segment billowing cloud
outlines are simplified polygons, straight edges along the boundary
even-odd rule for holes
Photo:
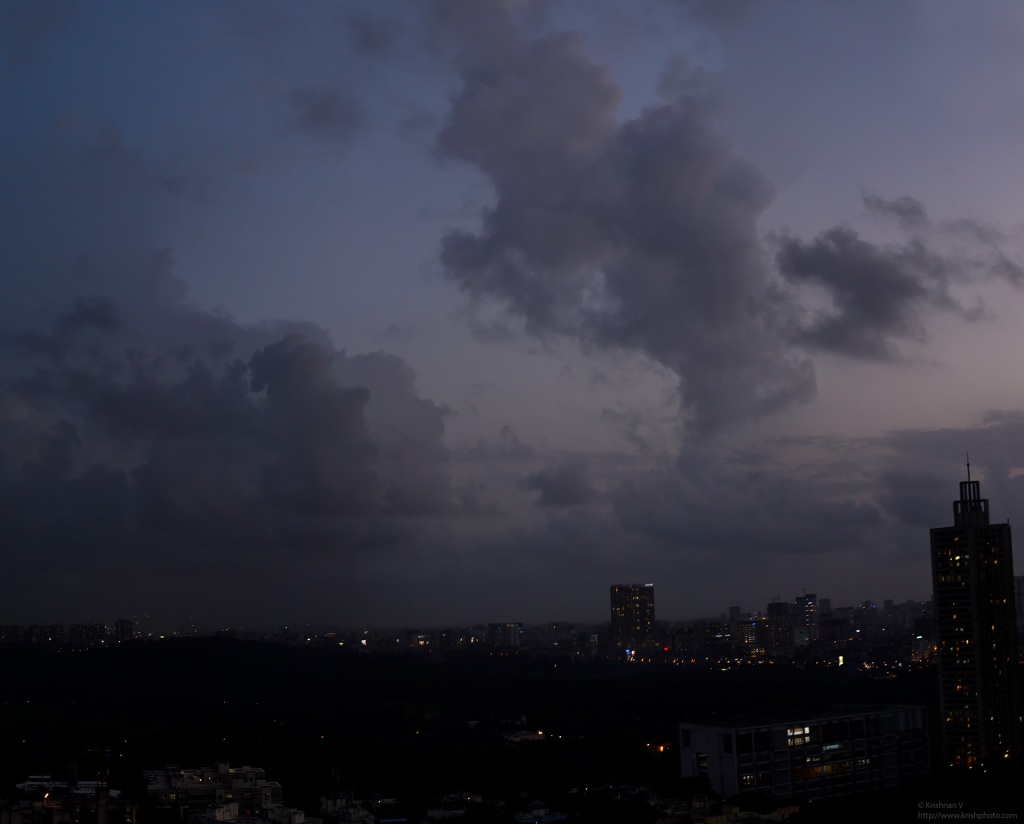
[[[986,12],[965,50],[959,13],[927,18],[908,5],[880,27],[876,9],[709,0],[583,5],[549,0],[434,0],[424,4],[248,3],[106,6],[45,0],[8,3],[0,13],[0,78],[10,114],[0,175],[0,508],[3,599],[13,621],[103,619],[141,611],[200,614],[203,620],[421,623],[605,618],[611,580],[655,580],[662,617],[682,619],[809,589],[845,601],[928,596],[927,527],[948,522],[966,451],[998,518],[1024,495],[1024,426],[1014,410],[978,417],[980,407],[1015,403],[1014,312],[1024,278],[1015,230],[943,215],[993,215],[1012,228],[1015,198],[1007,176],[1013,106],[1007,107],[1015,38],[998,47],[983,30],[1016,31],[1018,13]],[[927,198],[850,195],[880,182]],[[987,72],[947,57],[985,52]],[[823,394],[811,409],[763,419],[814,399],[819,375]],[[899,361],[940,368],[893,371]]]
[[[903,236],[902,242],[886,244],[869,241],[848,226],[828,229],[809,242],[788,235],[777,239],[776,263],[781,274],[795,285],[816,287],[826,294],[827,305],[815,307],[812,299],[805,303],[805,317],[795,335],[795,341],[810,348],[860,359],[893,360],[901,358],[898,341],[924,342],[927,338],[926,315],[932,311],[948,312],[969,320],[985,315],[980,307],[964,308],[954,295],[954,285],[984,277],[997,277],[1019,286],[1024,278],[1024,270],[1005,253],[1003,246],[1012,239],[994,227],[972,220],[933,222],[921,201],[906,196],[890,200],[867,195],[863,202],[871,214],[894,222]]]
[[[367,557],[403,551],[417,540],[418,522],[454,513],[441,408],[418,395],[415,372],[399,357],[382,352],[351,356],[334,348],[325,330],[304,322],[269,321],[247,325],[189,304],[172,251],[151,245],[177,196],[137,157],[109,135],[97,147],[54,146],[55,168],[65,173],[65,186],[44,202],[14,188],[18,225],[4,229],[10,253],[0,357],[0,514],[5,524],[4,563],[27,576],[51,576],[50,588],[74,605],[74,576],[100,576],[115,590],[129,574],[144,582],[151,610],[169,607],[153,589],[166,569],[236,569],[237,584],[256,587],[278,565],[299,576],[314,557],[354,573]],[[216,615],[209,579],[200,576],[191,595],[194,608]],[[119,608],[141,596],[125,589]],[[82,201],[82,185],[95,192],[95,199]],[[56,588],[57,577],[68,578],[66,591]],[[17,591],[4,591],[9,604],[18,599]]]
[[[615,119],[620,93],[607,68],[593,60],[575,35],[560,32],[532,40],[518,39],[509,25],[502,45],[486,55],[467,47],[461,87],[438,141],[441,154],[475,164],[494,184],[494,204],[484,211],[479,231],[450,231],[443,241],[442,260],[448,275],[473,297],[496,299],[537,333],[567,335],[591,345],[625,348],[642,353],[671,368],[680,379],[683,406],[694,427],[705,432],[810,399],[815,392],[811,363],[785,349],[781,334],[788,310],[772,286],[757,229],[757,219],[773,197],[772,187],[754,167],[736,156],[715,129],[713,95],[707,76],[675,62],[661,84],[668,99],[621,124]]]
[[[884,523],[877,505],[863,489],[856,492],[840,488],[829,488],[808,478],[796,477],[790,468],[776,462],[770,469],[757,472],[709,471],[702,477],[681,477],[671,471],[642,473],[625,480],[610,493],[614,511],[624,531],[639,532],[681,552],[719,552],[735,558],[762,553],[777,556],[826,553],[848,553],[877,538]]]

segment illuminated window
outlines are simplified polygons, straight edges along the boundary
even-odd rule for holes
[[[788,746],[802,746],[810,743],[810,729],[806,726],[801,727],[787,728],[787,736]]]

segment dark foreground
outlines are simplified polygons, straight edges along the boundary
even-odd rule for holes
[[[69,766],[108,773],[111,784],[139,797],[141,824],[156,816],[143,799],[142,770],[170,764],[196,768],[220,761],[259,766],[284,786],[285,802],[316,816],[320,797],[335,789],[401,799],[413,807],[454,792],[471,792],[487,798],[543,798],[570,811],[576,821],[656,821],[640,801],[615,799],[605,787],[646,786],[662,797],[688,798],[701,789],[679,779],[677,725],[681,718],[812,710],[830,702],[922,703],[937,717],[935,672],[921,669],[887,681],[848,669],[800,669],[779,665],[728,670],[659,664],[573,663],[467,654],[443,659],[433,655],[378,656],[218,639],[176,639],[83,650],[27,647],[0,649],[0,795],[30,775],[66,776]],[[937,771],[929,784],[893,794],[801,808],[800,821],[911,821],[959,802],[963,812],[1018,814],[1015,775],[960,780]],[[543,740],[509,744],[509,734],[540,731]]]

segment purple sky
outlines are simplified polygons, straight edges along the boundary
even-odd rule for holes
[[[1023,303],[1024,10],[1017,3],[664,0],[360,2],[148,2],[97,5],[74,0],[30,0],[0,4],[2,248],[0,316],[0,623],[105,619],[142,613],[209,624],[416,624],[605,619],[610,582],[654,581],[659,618],[684,619],[813,591],[835,603],[931,597],[927,528],[948,524],[967,451],[996,519],[1014,518],[1024,489],[1024,361],[1019,357]]]

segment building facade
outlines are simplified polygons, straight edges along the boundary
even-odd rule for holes
[[[264,769],[247,766],[232,768],[228,762],[218,762],[214,768],[182,769],[170,767],[142,772],[148,795],[155,798],[157,808],[176,811],[172,817],[182,820],[190,820],[192,816],[219,817],[223,820],[235,820],[239,818],[266,818],[268,809],[283,807],[283,791],[280,783],[267,780]]]
[[[489,623],[488,628],[488,644],[495,648],[519,648],[522,644],[524,633],[524,626],[522,622],[506,622],[502,623]]]
[[[653,646],[654,642],[655,608],[653,583],[645,584],[613,584],[610,589],[611,623],[611,636],[614,647],[619,651],[632,650]]]
[[[960,483],[960,499],[954,502],[954,525],[930,530],[934,601],[937,629],[943,752],[948,765],[986,768],[1002,762],[1020,760],[1021,716],[1017,687],[1017,654],[1011,533],[1009,523],[990,523],[989,501],[980,497],[980,482],[970,480],[968,466],[968,480]]]
[[[728,798],[748,791],[777,799],[800,798],[809,800],[847,795],[874,789],[891,788],[926,779],[929,765],[926,708],[900,705],[896,706],[849,706],[807,716],[782,719],[751,718],[711,724],[680,723],[681,774],[685,778],[706,778],[714,791]]]
[[[1018,635],[1024,634],[1024,576],[1014,576],[1015,603],[1017,626]]]

